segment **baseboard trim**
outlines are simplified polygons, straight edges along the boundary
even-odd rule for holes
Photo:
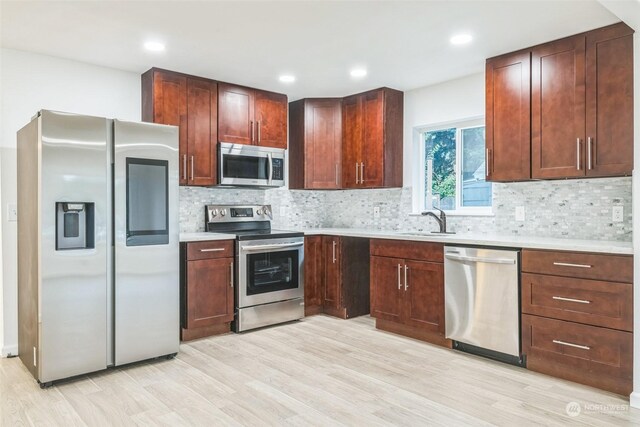
[[[9,345],[11,346],[6,346],[2,347],[1,353],[0,355],[1,357],[16,356],[18,355],[18,345]]]
[[[634,408],[640,408],[640,392],[637,392],[635,391],[630,394],[630,406]]]

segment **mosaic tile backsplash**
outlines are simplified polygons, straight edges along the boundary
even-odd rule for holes
[[[632,182],[630,177],[575,180],[541,181],[518,183],[494,183],[493,200],[494,216],[448,216],[448,228],[453,231],[463,232],[529,235],[580,239],[632,241]],[[271,204],[274,212],[273,228],[313,228],[317,227],[354,228],[401,231],[434,231],[439,228],[433,218],[410,215],[412,211],[412,189],[408,187],[400,189],[320,191],[275,189],[267,190],[253,189],[180,187],[180,219],[182,232],[204,231],[204,204],[254,204]],[[612,223],[612,206],[623,206],[624,218],[622,222]],[[515,222],[515,206],[525,206],[525,222]],[[373,207],[380,207],[380,218],[373,219]]]

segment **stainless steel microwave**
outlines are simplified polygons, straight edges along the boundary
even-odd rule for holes
[[[285,150],[274,148],[240,144],[219,143],[219,185],[245,186],[276,187],[285,186]]]

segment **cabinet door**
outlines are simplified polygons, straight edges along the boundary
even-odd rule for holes
[[[531,151],[530,112],[531,90],[530,79],[531,53],[527,51],[490,59],[486,62],[486,142],[485,165],[487,181],[514,181],[527,180],[531,178]]]
[[[335,189],[340,188],[342,136],[341,100],[337,99],[321,100],[322,99],[305,101],[305,155],[304,159],[305,165],[305,189]]]
[[[532,177],[537,179],[544,178],[558,178],[585,176],[585,36],[576,36],[533,48],[532,56]]]
[[[187,137],[188,153],[188,185],[195,185],[210,186],[216,184],[217,168],[217,83],[206,80],[189,78],[187,82],[188,128]]]
[[[304,287],[305,313],[309,313],[313,311],[322,311],[316,309],[322,308],[324,296],[323,251],[322,237],[320,236],[305,237],[305,245],[304,249],[305,253],[304,266]]]
[[[371,292],[370,309],[371,316],[375,318],[399,322],[404,311],[402,304],[404,294],[404,290],[402,282],[403,278],[404,259],[373,256],[370,259]]]
[[[286,95],[257,90],[256,89],[255,94],[255,143],[261,146],[287,149],[287,110],[288,104]]]
[[[384,177],[384,92],[379,90],[362,95],[362,137],[360,150],[361,154],[360,167],[360,173],[361,187],[383,187]]]
[[[223,142],[241,144],[253,144],[255,140],[254,105],[254,90],[248,88],[222,83],[218,83],[218,141]]]
[[[187,185],[188,154],[187,139],[187,80],[185,76],[169,72],[155,71],[153,75],[153,117],[150,121],[161,124],[179,126],[180,185]],[[149,118],[143,117],[144,121]]]
[[[324,272],[325,276],[324,285],[324,298],[323,305],[326,307],[339,309],[342,303],[341,298],[341,242],[339,237],[331,236],[323,236],[322,238],[324,265]]]
[[[342,106],[342,123],[343,127],[342,150],[342,188],[356,188],[360,186],[360,165],[361,161],[360,154],[361,143],[363,135],[362,130],[362,102],[360,96],[353,96],[344,98]]]
[[[406,260],[403,272],[403,281],[405,292],[404,324],[444,334],[444,264],[427,262]]]
[[[591,32],[587,35],[586,58],[586,80],[587,176],[609,176],[630,175],[633,169],[633,31],[623,23]]]
[[[233,258],[219,258],[215,259],[207,259],[187,262],[187,328],[195,328],[230,322],[234,319],[234,300],[233,277],[232,271],[233,267]]]

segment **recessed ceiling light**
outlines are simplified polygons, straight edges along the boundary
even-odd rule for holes
[[[284,83],[291,83],[295,81],[296,80],[295,76],[291,75],[281,75],[279,78],[280,81]]]
[[[461,45],[466,44],[472,41],[473,37],[469,34],[463,33],[462,34],[458,34],[451,37],[450,42],[455,45]]]
[[[144,46],[145,49],[152,52],[161,52],[165,50],[165,46],[163,43],[150,41],[145,43]]]
[[[363,77],[367,75],[367,70],[363,68],[355,68],[357,69],[353,69],[349,72],[352,77],[359,78]]]

